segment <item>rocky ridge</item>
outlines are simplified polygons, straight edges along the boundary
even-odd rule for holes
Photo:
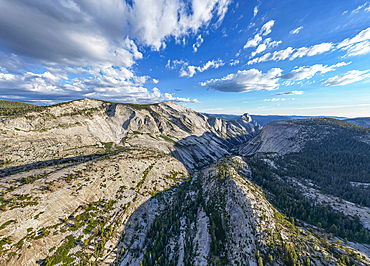
[[[209,118],[190,109],[168,102],[150,105],[119,104],[89,99],[84,99],[49,107],[41,112],[32,112],[20,117],[7,117],[0,121],[0,144],[4,150],[0,157],[4,168],[55,159],[101,153],[122,147],[144,147],[156,149],[172,155],[179,159],[189,168],[199,167],[209,163],[229,153],[230,148],[251,138],[261,128],[247,114],[234,121],[227,121],[216,118]]]

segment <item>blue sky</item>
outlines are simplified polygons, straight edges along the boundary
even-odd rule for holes
[[[298,1],[162,0],[121,1],[47,0],[1,0],[0,5],[0,99],[15,100],[39,104],[49,104],[86,97],[121,102],[148,103],[171,100],[200,112],[238,114],[323,115],[353,117],[370,116],[370,1]]]

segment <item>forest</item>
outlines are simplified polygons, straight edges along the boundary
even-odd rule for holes
[[[369,132],[369,128],[357,126],[349,123],[333,119],[313,119],[300,122],[312,127],[315,131],[311,134],[318,135],[322,131],[330,131],[324,138],[312,138],[299,153],[294,153],[279,157],[276,161],[279,166],[275,173],[281,176],[287,176],[299,178],[300,180],[308,179],[321,188],[321,192],[333,195],[360,205],[370,207],[370,195],[369,190],[366,184],[370,184],[370,145],[363,142],[360,138],[366,138]],[[351,184],[351,182],[357,183],[357,185]]]
[[[276,175],[263,160],[250,157],[245,159],[252,171],[251,179],[265,190],[269,201],[279,210],[287,216],[303,221],[323,229],[332,234],[352,241],[370,244],[370,232],[362,226],[358,217],[345,215],[341,212],[334,210],[331,206],[327,205],[316,204],[310,199],[305,198],[299,186],[295,185],[286,178],[277,178]]]
[[[27,113],[32,111],[36,111],[38,112],[44,110],[45,107],[41,106],[34,105],[20,102],[12,101],[0,100],[0,115],[6,116],[15,115],[23,115]]]

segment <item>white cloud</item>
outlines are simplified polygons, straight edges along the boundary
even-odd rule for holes
[[[358,6],[356,9],[352,10],[352,12],[350,13],[355,14],[359,12],[359,11],[365,7],[366,7],[367,3],[366,1],[364,4]],[[369,9],[367,8],[364,10],[367,11],[366,9]]]
[[[16,76],[12,74],[8,74],[0,73],[0,81],[10,81],[15,79],[16,77]]]
[[[64,0],[51,2],[35,0],[31,2],[23,1],[4,1],[0,10],[0,46],[9,52],[4,56],[0,51],[0,94],[7,96],[10,88],[27,98],[38,97],[42,100],[50,100],[42,97],[54,97],[54,99],[69,99],[79,97],[100,97],[104,99],[119,99],[138,102],[155,100],[156,93],[152,93],[142,86],[149,81],[156,84],[157,80],[146,76],[137,76],[131,67],[143,57],[140,48],[145,45],[155,51],[166,47],[166,42],[173,38],[177,42],[185,42],[188,35],[199,37],[194,47],[198,49],[202,39],[198,32],[200,28],[218,27],[225,15],[231,0],[192,0],[191,2],[160,0],[126,1],[117,0],[105,1],[82,1]],[[182,63],[168,61],[169,68]],[[37,68],[46,69],[44,74],[35,73]],[[71,94],[71,91],[79,93]],[[73,78],[68,77],[75,74]],[[30,91],[34,92],[31,96]]]
[[[263,43],[258,45],[257,49],[253,52],[251,54],[252,58],[253,57],[257,54],[258,54],[266,50],[266,49],[275,47],[279,45],[283,41],[272,41],[271,43],[271,38],[266,38]]]
[[[257,63],[269,61],[273,60],[276,61],[285,60],[289,57],[291,61],[292,60],[298,57],[308,56],[312,56],[326,52],[332,50],[334,46],[332,43],[321,43],[321,44],[310,46],[312,47],[302,47],[297,49],[290,47],[287,48],[283,50],[277,51],[271,54],[272,53],[267,53],[261,57],[255,58],[247,63],[249,65]],[[281,42],[277,42],[278,45]]]
[[[359,55],[366,54],[370,52],[370,41],[364,41],[355,44],[347,48],[347,54],[344,56],[354,56]]]
[[[255,17],[257,15],[258,11],[258,6],[255,6],[254,11],[253,17]]]
[[[169,93],[165,93],[164,96],[164,100],[176,102],[180,102],[195,103],[201,103],[196,99],[194,99],[192,100],[188,98],[174,97]]]
[[[269,32],[270,34],[272,30],[271,29],[274,25],[275,21],[273,20],[271,20],[269,21],[263,25],[260,31],[260,34],[263,36],[265,36],[269,34]]]
[[[130,33],[143,44],[151,46],[156,50],[165,47],[165,41],[168,36],[173,36],[176,40],[181,40],[183,36],[187,35],[191,33],[197,32],[200,27],[208,26],[214,16],[217,18],[216,27],[221,23],[231,2],[230,0],[194,0],[188,4],[181,1],[151,0],[145,1],[137,1],[133,2],[133,6],[124,14],[131,26]]]
[[[248,61],[247,64],[250,65],[257,63],[264,62],[270,60],[271,53],[266,53],[266,54],[260,57],[258,57]]]
[[[289,47],[284,50],[276,51],[272,54],[272,56],[270,60],[278,61],[287,59],[292,54],[294,50],[292,47]]]
[[[363,11],[367,12],[370,12],[370,7],[368,7]]]
[[[370,77],[369,70],[362,71],[358,70],[352,70],[342,75],[338,75],[328,79],[324,82],[323,83],[323,84],[333,86],[340,86],[345,85],[358,81],[362,80],[366,78]]]
[[[279,86],[278,81],[278,77],[281,74],[282,70],[278,68],[273,68],[264,74],[260,71],[256,69],[252,69],[240,71],[240,70],[235,74],[230,74],[222,78],[218,79],[212,79],[205,82],[201,83],[201,86],[207,86],[209,89],[226,92],[237,92],[239,93],[253,91],[268,91],[277,89]]]
[[[354,37],[352,38],[348,38],[344,40],[340,43],[338,44],[337,48],[340,48],[347,47],[353,44],[368,40],[370,39],[370,27],[364,30],[363,30]]]
[[[167,65],[166,63],[166,68],[171,69],[175,69],[179,67],[180,66],[188,65],[188,63],[186,61],[182,60],[172,60],[172,64],[170,59],[169,61],[168,59]]]
[[[230,66],[234,66],[240,63],[240,62],[241,61],[232,59],[229,64]]]
[[[270,102],[280,101],[282,99],[279,98],[274,98],[270,99],[265,99],[261,101],[264,102],[269,102],[272,101]],[[282,100],[282,101],[286,101],[285,100],[283,97]]]
[[[303,66],[288,73],[280,77],[281,79],[294,80],[298,80],[309,79],[313,77],[316,73],[320,72],[321,74],[336,70],[337,67],[344,66],[349,64],[352,62],[346,63],[342,62],[337,64],[330,66],[320,64],[316,64],[312,66],[308,67]]]
[[[281,84],[285,86],[290,86],[295,84],[295,82],[294,81],[286,80]]]
[[[277,93],[277,95],[301,95],[305,92],[301,91],[291,91],[289,92],[285,92]]]
[[[295,29],[290,31],[290,34],[298,34],[303,28],[303,26],[301,26]]]
[[[120,68],[108,66],[103,67],[85,68],[75,68],[67,67],[63,68],[55,67],[48,67],[44,73],[36,73],[29,71],[24,73],[12,74],[8,74],[0,73],[0,88],[12,88],[12,90],[2,90],[2,96],[5,97],[13,95],[23,96],[23,100],[42,102],[55,101],[51,99],[71,99],[89,97],[117,101],[142,103],[149,102],[156,102],[165,100],[169,100],[169,98],[162,94],[158,88],[154,88],[151,92],[143,86],[146,82],[158,83],[158,80],[145,76],[135,76],[134,73],[126,68]],[[182,101],[187,102],[197,102],[196,100],[192,100],[176,97],[171,99],[178,102]]]
[[[216,68],[216,69],[225,64],[222,60],[218,59],[219,60],[215,60],[209,61],[205,64],[203,66],[199,66],[185,65],[180,71],[180,77],[192,77],[198,72],[202,72],[209,69],[210,68]]]
[[[201,36],[202,35],[199,35],[196,40],[196,43],[193,44],[193,51],[196,52],[197,52],[198,48],[200,47],[204,40]]]
[[[248,40],[248,41],[244,46],[243,48],[246,49],[246,48],[255,47],[262,41],[262,37],[258,34],[256,34],[253,39]]]
[[[363,30],[354,37],[352,38],[347,38],[337,45],[337,48],[348,51],[346,52],[348,53],[344,56],[352,56],[365,54],[370,52],[370,27],[364,30]]]
[[[302,47],[294,51],[296,52],[291,56],[290,60],[292,60],[298,57],[308,56],[312,56],[326,52],[331,50],[334,46],[332,43],[323,43],[315,45],[314,45],[310,47]]]

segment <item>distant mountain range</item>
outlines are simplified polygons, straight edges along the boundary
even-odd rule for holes
[[[353,124],[366,127],[370,127],[370,117],[348,118],[344,117],[328,116],[299,116],[293,115],[289,116],[275,115],[250,115],[259,125],[264,126],[269,123],[278,120],[290,120],[297,119],[320,118],[332,118],[345,121]],[[209,117],[214,117],[226,120],[232,120],[240,118],[240,116],[238,115],[222,114],[212,114],[202,113],[205,115]]]
[[[359,126],[370,127],[370,117],[363,117],[359,118],[355,118],[349,119],[345,119],[345,121]]]

